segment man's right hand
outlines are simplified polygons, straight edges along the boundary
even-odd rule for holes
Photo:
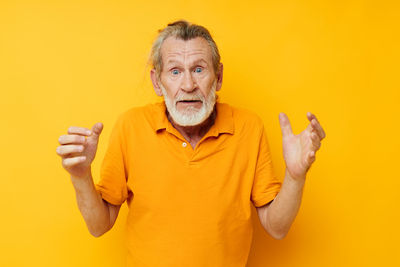
[[[88,175],[90,171],[90,167],[93,160],[94,160],[97,149],[99,137],[102,131],[103,127],[103,123],[96,123],[91,130],[81,127],[69,127],[67,135],[60,136],[59,140],[60,146],[57,147],[56,151],[58,155],[62,157],[62,165],[72,176],[77,177],[84,177]]]

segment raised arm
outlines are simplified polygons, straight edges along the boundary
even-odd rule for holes
[[[59,141],[60,145],[57,149],[57,153],[62,159],[62,165],[65,170],[69,172],[71,180],[75,190],[78,207],[85,221],[89,231],[93,236],[98,237],[102,235],[111,229],[115,222],[119,212],[120,206],[113,205],[103,200],[101,196],[96,190],[93,180],[91,170],[91,164],[94,159],[96,154],[99,137],[103,128],[102,123],[97,123],[90,129],[79,127],[69,127],[67,135],[60,136]]]
[[[285,114],[281,113],[279,117],[283,138],[283,154],[286,165],[285,177],[280,191],[273,201],[261,207],[258,207],[257,210],[260,221],[264,228],[270,235],[276,239],[283,239],[287,234],[299,210],[301,202],[303,189],[305,182],[307,173],[312,164],[315,160],[315,155],[321,145],[321,140],[325,138],[326,134],[319,123],[316,117],[311,113],[307,113],[307,117],[310,122],[306,129],[298,135],[293,134],[289,120]]]

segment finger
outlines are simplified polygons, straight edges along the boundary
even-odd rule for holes
[[[315,115],[308,111],[307,116],[311,123],[314,129],[316,129],[318,133],[321,138],[321,140],[326,137],[325,131],[323,129]]]
[[[76,127],[72,126],[68,128],[68,134],[77,134],[81,135],[88,136],[92,134],[92,131],[86,128],[82,127]]]
[[[321,145],[319,136],[316,134],[318,133],[312,132],[311,135],[310,135],[313,147],[314,148],[317,150],[319,149]]]
[[[321,141],[324,137],[325,139],[325,133],[320,124],[319,124],[314,118],[311,122],[313,129],[317,132],[321,139]]]
[[[304,164],[309,168],[312,163],[315,159],[315,152],[313,151],[309,151],[306,155],[304,159],[303,160]]]
[[[83,151],[84,150],[84,146],[82,145],[64,145],[57,147],[56,151],[58,155],[63,156],[65,156],[71,153],[78,153]]]
[[[310,122],[307,126],[306,131],[311,132],[309,133],[313,132],[314,129],[312,124]]]
[[[310,151],[308,155],[308,161],[310,165],[315,161],[315,151]]]
[[[58,140],[61,145],[70,144],[84,144],[86,140],[87,139],[83,136],[79,135],[63,135],[59,137],[59,140]]]
[[[307,118],[311,121],[314,117],[314,116],[311,112],[307,112]]]
[[[98,138],[101,133],[103,128],[103,124],[100,122],[96,123],[94,126],[93,124],[92,130],[93,135],[92,133],[92,135]]]
[[[83,162],[87,159],[86,158],[85,156],[77,156],[79,157],[67,158],[63,159],[62,164],[63,162],[63,166],[68,167],[70,167]]]
[[[307,118],[309,119],[311,127],[313,131],[317,132],[321,139],[321,140],[326,136],[324,136],[325,134],[317,119],[315,115],[310,112],[307,112]]]
[[[290,122],[286,114],[282,112],[280,113],[279,114],[279,118],[280,126],[282,131],[282,135],[285,136],[293,134]]]

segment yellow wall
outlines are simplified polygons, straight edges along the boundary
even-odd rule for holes
[[[224,83],[220,93],[221,101],[254,110],[262,117],[268,130],[274,163],[278,174],[283,178],[284,170],[278,114],[286,111],[297,134],[307,126],[306,111],[315,112],[328,135],[307,178],[301,209],[287,237],[279,242],[267,236],[254,216],[255,234],[248,266],[399,266],[398,248],[399,232],[399,100],[399,6],[397,1],[187,1],[10,1],[0,1],[0,164],[1,168],[0,191],[1,210],[0,233],[0,266],[122,266],[124,262],[124,225],[128,206],[123,205],[117,223],[111,231],[97,239],[90,235],[77,207],[73,187],[56,154],[57,140],[72,125],[88,127],[99,121],[105,124],[93,170],[96,181],[112,125],[119,114],[131,107],[159,100],[151,89],[146,61],[156,31],[175,19],[183,18],[208,27],[218,43],[225,68]]]

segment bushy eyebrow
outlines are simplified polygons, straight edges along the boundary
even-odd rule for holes
[[[178,61],[173,59],[171,59],[167,61],[166,65],[175,64],[181,65],[180,64],[182,63]],[[209,65],[206,63],[208,62],[203,59],[199,59],[192,62],[194,63],[191,64],[195,65],[201,63],[205,63],[203,64]]]

